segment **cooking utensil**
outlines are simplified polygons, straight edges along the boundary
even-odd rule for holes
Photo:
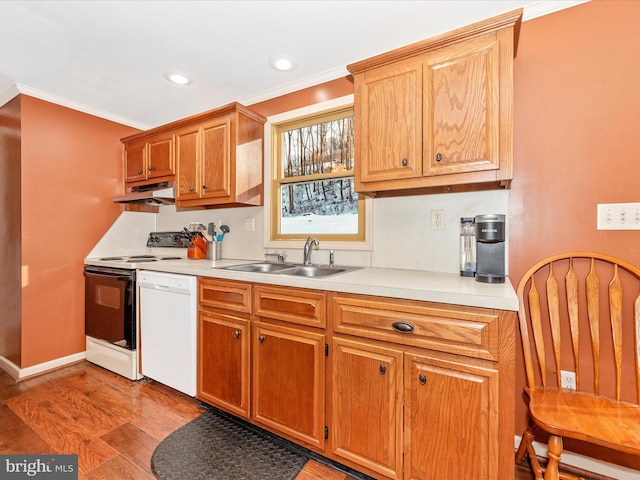
[[[220,229],[222,233],[222,237],[224,237],[225,234],[230,232],[230,230],[228,226],[226,225],[222,225],[221,224]]]

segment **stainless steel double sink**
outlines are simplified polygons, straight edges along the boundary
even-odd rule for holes
[[[251,263],[243,264],[227,267],[224,269],[238,271],[258,273],[266,273],[298,276],[312,278],[326,277],[342,273],[359,269],[359,267],[333,267],[322,265],[284,264],[266,263]]]

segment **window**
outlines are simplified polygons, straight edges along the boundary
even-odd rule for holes
[[[354,156],[353,107],[350,105],[327,111],[289,120],[274,125],[271,202],[271,240],[290,240],[305,239],[309,234],[320,239],[353,242],[363,242],[365,237],[365,203],[354,190]]]

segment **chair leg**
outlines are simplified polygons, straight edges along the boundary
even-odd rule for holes
[[[538,428],[530,417],[528,427],[523,433],[520,444],[516,453],[515,460],[518,463],[522,461],[527,454],[529,457],[531,469],[534,474],[535,480],[543,480],[544,468],[541,467],[538,461],[536,453],[533,446],[533,441],[535,437],[535,434]]]
[[[561,437],[553,435],[549,437],[548,448],[548,455],[549,459],[546,467],[544,479],[547,480],[556,480],[560,479],[558,467],[561,454],[562,454],[563,446]]]
[[[524,432],[521,439],[515,458],[515,462],[521,462],[525,456],[528,452],[528,448],[534,440],[535,434],[537,427],[531,419],[528,426]]]

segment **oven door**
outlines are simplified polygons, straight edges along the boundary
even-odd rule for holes
[[[86,266],[84,271],[85,279],[85,335],[108,342],[131,350],[135,349],[136,339],[135,319],[136,315],[135,282],[135,270],[103,268]]]

